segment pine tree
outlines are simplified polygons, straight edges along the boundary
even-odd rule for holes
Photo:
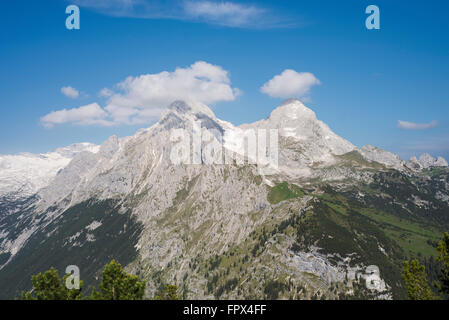
[[[101,281],[99,289],[100,289],[99,293],[94,287],[91,297],[94,300],[142,300],[145,293],[146,281],[140,281],[136,275],[127,274],[119,263],[113,260],[108,264],[106,265],[102,273]]]
[[[437,249],[438,251],[437,261],[443,265],[440,272],[439,280],[440,282],[437,286],[440,291],[444,294],[449,294],[449,233],[446,232],[443,237],[443,240],[439,242]]]
[[[22,300],[77,300],[82,299],[81,291],[82,289],[82,281],[80,281],[80,285],[79,289],[67,289],[65,285],[67,278],[71,275],[66,274],[61,280],[58,275],[58,271],[52,267],[43,274],[42,273],[32,276],[33,290],[26,292],[22,292]]]
[[[157,293],[155,296],[155,300],[178,300],[180,299],[180,295],[178,293],[178,287],[175,285],[168,285],[163,287],[157,292]]]
[[[409,262],[405,260],[404,265],[402,277],[405,283],[409,300],[435,300],[439,298],[432,291],[428,283],[427,276],[424,266],[420,264],[418,260],[412,260]]]

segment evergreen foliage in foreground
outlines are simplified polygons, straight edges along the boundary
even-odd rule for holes
[[[82,281],[80,281],[80,285],[79,289],[67,289],[66,284],[65,286],[69,274],[67,274],[61,279],[59,278],[57,269],[51,268],[42,274],[42,273],[32,276],[33,289],[28,292],[22,292],[22,299],[25,300],[78,300],[82,298],[81,292],[82,288]]]
[[[403,273],[402,277],[407,288],[408,298],[410,300],[433,300],[437,299],[437,298],[432,291],[428,283],[427,276],[424,266],[420,264],[418,260],[412,260],[409,262],[405,260],[404,265]]]
[[[69,274],[64,275],[60,280],[57,270],[52,267],[43,273],[32,276],[33,289],[27,292],[22,292],[22,299],[25,300],[118,300],[143,300],[145,294],[146,280],[140,281],[136,275],[129,274],[125,272],[120,264],[113,260],[103,268],[99,290],[94,287],[91,296],[85,296],[81,293],[83,285],[82,280],[78,289],[67,289],[66,284]],[[158,291],[154,299],[161,300],[175,300],[179,299],[178,288],[174,285],[167,285]]]
[[[428,276],[423,265],[421,265],[417,259],[409,261],[405,261],[402,277],[406,287],[409,300],[437,300],[441,298],[433,293],[428,282]],[[446,232],[443,236],[443,240],[439,242],[437,247],[438,255],[436,260],[441,264],[441,268],[439,276],[439,283],[435,283],[435,287],[440,291],[443,296],[449,296],[449,233]]]
[[[145,292],[146,280],[140,281],[136,275],[127,274],[119,263],[113,260],[108,264],[106,265],[103,271],[100,286],[100,291],[97,291],[94,287],[91,297],[92,300],[142,300],[144,296]]]
[[[446,232],[444,235],[443,240],[439,242],[437,249],[438,251],[437,261],[442,265],[439,278],[439,282],[437,286],[441,293],[449,295],[449,233]]]

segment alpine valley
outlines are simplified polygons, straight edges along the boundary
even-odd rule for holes
[[[399,156],[372,146],[358,148],[336,134],[299,100],[288,100],[275,109],[267,119],[237,127],[216,117],[208,107],[200,103],[176,101],[165,110],[158,122],[149,128],[139,130],[134,136],[119,138],[112,136],[99,147],[85,142],[40,155],[26,154],[0,156],[0,299],[13,299],[31,287],[30,276],[54,267],[63,272],[68,265],[79,266],[86,291],[98,283],[101,270],[112,259],[117,259],[130,272],[147,281],[147,296],[151,297],[162,284],[177,284],[184,299],[404,299],[406,294],[401,278],[402,261],[415,257],[426,263],[436,252],[436,243],[449,228],[449,170],[447,162],[441,157],[435,159],[426,154],[405,163]],[[224,154],[232,154],[234,161],[224,164],[209,164],[203,156],[206,145],[203,141],[196,152],[201,162],[194,164],[174,164],[171,157],[173,148],[178,145],[171,134],[175,128],[194,133],[200,127],[218,133],[213,139],[221,140]],[[241,149],[235,147],[235,137],[249,129],[278,129],[278,165],[268,169],[248,161]],[[379,267],[381,282],[368,290],[366,268],[373,265]]]

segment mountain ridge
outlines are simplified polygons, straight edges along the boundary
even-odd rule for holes
[[[291,100],[272,112],[273,117],[252,124],[237,127],[228,122],[217,119],[208,106],[177,101],[164,112],[161,120],[149,128],[140,130],[133,136],[121,138],[112,136],[98,147],[96,152],[79,152],[48,184],[23,203],[0,201],[0,285],[5,286],[9,299],[17,290],[27,287],[20,272],[37,273],[50,262],[63,269],[68,261],[85,267],[86,284],[93,284],[106,258],[118,256],[130,271],[148,280],[148,291],[152,292],[163,283],[177,283],[189,298],[254,298],[266,296],[270,290],[268,284],[277,279],[293,279],[289,289],[280,283],[282,293],[309,299],[316,295],[336,298],[363,294],[371,298],[391,298],[403,294],[398,275],[400,257],[405,255],[430,252],[433,248],[414,231],[418,223],[425,225],[424,230],[433,241],[440,226],[449,225],[446,211],[449,205],[449,176],[446,169],[429,172],[412,170],[403,164],[397,168],[395,155],[374,147],[358,148],[333,133],[328,126],[316,119],[315,113],[296,100]],[[276,170],[266,171],[235,146],[237,137],[245,130],[279,130],[279,162]],[[365,268],[374,262],[380,265],[383,285],[371,293],[358,287]],[[173,153],[186,133],[192,139],[205,131],[212,134],[184,155],[188,162],[173,163]],[[211,141],[219,146],[221,151],[231,155],[229,163],[209,163],[206,154]],[[420,244],[410,248],[397,231],[400,226],[408,239]],[[344,283],[347,273],[360,275],[351,280],[349,289]],[[282,133],[283,125],[296,130],[294,135]],[[127,249],[120,253],[112,246],[120,243]],[[93,231],[88,227],[93,224],[100,226]],[[243,284],[238,287],[232,284],[236,281]]]
[[[222,135],[226,130],[241,129],[275,128],[280,130],[279,134],[284,137],[292,137],[299,140],[306,139],[311,132],[310,123],[322,127],[325,139],[334,138],[336,145],[332,146],[320,157],[310,159],[300,164],[305,167],[315,161],[326,160],[329,151],[338,155],[356,150],[361,153],[363,157],[370,161],[375,161],[392,168],[401,169],[405,168],[417,170],[433,167],[448,167],[447,161],[440,156],[435,159],[428,154],[422,154],[419,158],[413,157],[406,162],[395,154],[373,146],[367,145],[360,149],[354,146],[349,142],[339,137],[332,132],[327,125],[317,119],[314,112],[297,99],[287,99],[273,110],[268,118],[249,124],[245,124],[235,127],[230,123],[216,118],[211,109],[201,103],[176,101],[164,111],[159,122],[155,126],[173,120],[166,118],[173,114],[203,114],[210,118],[208,124],[203,120],[201,125],[209,129],[216,128]],[[86,151],[97,153],[100,147],[90,143],[78,143],[44,154],[21,153],[16,155],[0,155],[0,195],[18,196],[22,192],[24,197],[32,195],[49,184],[58,171],[66,167],[69,163],[79,152]],[[48,163],[48,168],[44,173],[32,175],[32,173],[40,173],[36,166],[32,167],[35,160],[40,162],[38,166],[43,167]],[[113,139],[116,146],[121,139],[113,136],[104,142]],[[290,120],[299,121],[300,125],[295,128]],[[136,135],[149,130],[154,126],[137,131]],[[164,129],[171,129],[172,124],[168,123]],[[298,127],[303,131],[298,133]],[[21,168],[20,162],[24,162]],[[14,164],[16,168],[11,168]],[[312,142],[316,143],[316,139]]]

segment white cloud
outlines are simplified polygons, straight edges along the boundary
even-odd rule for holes
[[[102,90],[101,94],[110,95],[103,110],[97,103],[90,105],[89,111],[96,111],[91,114],[84,112],[88,109],[79,110],[84,107],[53,112],[41,119],[44,124],[53,124],[71,122],[82,125],[91,124],[109,125],[114,124],[126,124],[130,125],[146,123],[158,118],[163,109],[176,100],[198,101],[207,104],[211,104],[222,101],[231,101],[241,94],[240,90],[231,87],[231,83],[227,71],[220,67],[203,61],[199,61],[186,68],[178,68],[171,72],[165,71],[155,74],[146,74],[135,77],[129,77],[115,86],[118,92],[114,93],[110,90]]]
[[[70,86],[66,86],[61,88],[61,93],[70,98],[74,99],[78,98],[80,93],[79,92],[78,90]]]
[[[55,124],[72,123],[79,125],[90,125],[94,124],[105,125],[110,125],[111,123],[104,119],[107,117],[107,113],[96,103],[93,103],[88,105],[82,106],[78,108],[68,109],[70,110],[65,109],[57,111],[54,111],[48,114],[41,118],[41,122],[44,126],[49,127],[53,127]]]
[[[406,130],[423,130],[433,128],[437,126],[438,126],[439,123],[437,121],[433,121],[429,123],[416,123],[398,120],[398,128]]]
[[[248,26],[255,22],[257,19],[265,14],[265,9],[250,5],[245,5],[229,2],[196,1],[186,1],[184,9],[187,15],[197,19],[203,19],[206,21],[222,25],[234,27],[239,26]]]
[[[106,98],[111,96],[115,93],[113,91],[107,88],[103,88],[99,93],[98,96],[101,97],[105,98],[106,96]]]
[[[124,81],[118,84],[118,88],[123,92],[111,96],[105,109],[107,110],[116,123],[134,124],[147,122],[152,119],[158,116],[163,109],[175,100],[187,100],[198,101],[207,104],[223,101],[231,101],[235,99],[238,92],[231,87],[228,72],[222,69],[221,67],[200,61],[193,64],[189,67],[185,68],[178,68],[172,72],[165,71],[157,74],[147,74],[136,77],[129,77]]]
[[[304,97],[309,93],[312,86],[320,84],[320,81],[311,73],[305,72],[299,73],[290,69],[288,69],[283,71],[280,75],[275,76],[261,87],[261,92],[265,93],[272,97],[281,98],[287,98]]]
[[[171,19],[196,22],[203,22],[230,27],[255,28],[267,28],[290,27],[295,24],[295,20],[282,18],[277,13],[257,5],[250,5],[232,1],[204,0],[94,0],[73,0],[74,3],[82,7],[88,8],[110,16],[152,19]]]

